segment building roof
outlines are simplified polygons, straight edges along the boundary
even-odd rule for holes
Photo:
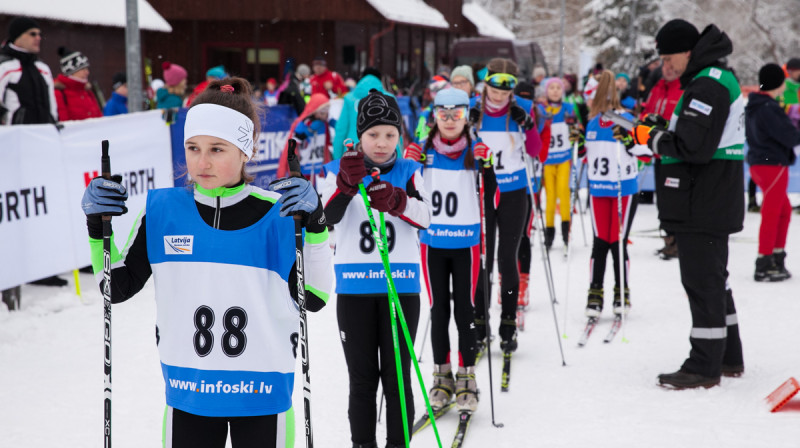
[[[388,20],[403,23],[446,29],[450,26],[440,11],[428,5],[422,0],[366,0],[369,4]]]
[[[0,14],[12,16],[26,16],[37,18],[101,26],[119,27],[126,28],[126,0],[72,0],[68,1],[60,0],[21,0],[12,2],[0,2]],[[171,32],[172,28],[166,20],[145,0],[138,0],[138,12],[139,26],[141,30]]]
[[[476,3],[464,3],[462,7],[462,13],[468,20],[474,24],[481,36],[492,37],[504,39],[516,39],[514,33],[510,30],[496,17]]]

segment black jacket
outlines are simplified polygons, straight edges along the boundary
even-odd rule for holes
[[[721,139],[730,110],[730,93],[722,84],[709,77],[693,78],[703,69],[714,66],[726,69],[724,58],[732,52],[733,46],[727,35],[712,24],[705,28],[693,50],[686,69],[680,79],[684,91],[675,131],[652,131],[649,145],[655,153],[680,159],[682,163],[662,164],[657,172],[656,189],[658,197],[659,217],[663,228],[668,231],[681,232],[700,232],[716,234],[731,234],[742,230],[744,217],[744,177],[742,161],[712,159]],[[694,100],[707,106],[702,114],[687,106]]]
[[[747,161],[750,165],[791,165],[795,162],[796,156],[793,148],[800,144],[800,132],[793,124],[776,100],[765,94],[753,92],[749,94],[749,99],[745,111],[745,123],[746,135],[749,146]]]
[[[13,91],[19,104],[7,111],[2,109],[9,108],[2,104],[6,97],[6,91],[0,92],[0,118],[8,112],[12,115],[6,118],[9,124],[44,124],[56,122],[51,105],[51,92],[53,88],[45,79],[36,64],[38,59],[35,54],[17,51],[6,44],[0,51],[0,64],[14,60],[19,60],[21,72],[18,82],[7,84],[6,89]],[[9,74],[0,73],[3,77]]]
[[[306,102],[302,91],[299,86],[299,81],[294,74],[292,74],[286,88],[281,92],[278,98],[278,104],[292,105],[299,117],[301,115],[306,105]]]

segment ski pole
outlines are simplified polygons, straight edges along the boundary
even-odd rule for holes
[[[396,320],[400,321],[401,326],[410,358],[413,362],[431,422],[439,448],[442,447],[437,427],[419,366],[417,362],[413,345],[402,308],[399,300],[391,273],[391,268],[388,256],[388,244],[386,235],[385,218],[383,212],[380,213],[381,228],[377,227],[366,190],[363,181],[359,185],[359,190],[366,209],[371,228],[382,262],[387,283],[388,295],[390,306],[393,342],[397,373],[405,442],[406,446],[409,447],[409,430],[406,415],[404,382],[403,382]],[[379,180],[379,175],[373,171],[373,180]]]
[[[309,355],[306,298],[304,278],[303,234],[302,217],[298,214],[294,215],[296,260],[297,296],[300,318],[300,341],[303,382],[306,447],[313,448],[313,433],[311,415],[311,400],[310,377]],[[295,151],[297,143],[293,138],[288,140],[288,154],[287,159],[291,177],[302,177],[300,165]]]
[[[585,247],[589,247],[588,246],[585,229],[585,219],[584,215],[585,211],[579,195],[580,186],[583,180],[583,176],[586,171],[586,163],[581,162],[581,167],[580,172],[578,176],[577,187],[578,191],[576,194],[576,201],[581,221],[581,227],[584,245]]]
[[[424,331],[422,343],[419,356],[418,357],[418,362],[421,363],[424,352],[424,349],[428,333],[429,328],[431,321],[431,315],[429,314],[428,320],[427,320],[425,329]]]
[[[550,302],[552,310],[557,338],[562,361],[562,366],[566,366],[561,339],[560,331],[559,331],[555,306],[557,302],[555,295],[551,268],[549,260],[549,256],[544,246],[544,234],[540,231],[540,241],[543,253],[543,259],[547,276],[548,286],[551,298]],[[528,170],[528,164],[526,161],[525,166],[526,173],[525,174],[532,199],[532,203],[536,206],[537,213],[539,217],[539,221],[542,229],[544,229],[544,218],[542,214],[541,205],[535,201],[534,190],[532,187],[530,174]],[[537,188],[540,181],[535,169],[534,174],[537,178]],[[526,153],[524,157],[529,157]]]
[[[627,342],[625,335],[625,301],[626,297],[625,290],[625,279],[626,277],[624,269],[624,253],[623,244],[627,244],[623,240],[623,218],[622,195],[622,180],[621,153],[622,143],[617,140],[617,158],[618,178],[617,182],[618,190],[618,202],[617,206],[619,230],[618,241],[618,261],[620,289],[621,309],[620,315],[621,321],[622,341]]]
[[[103,275],[104,281],[102,290],[104,307],[104,448],[111,448],[112,433],[111,426],[112,384],[111,375],[111,351],[112,347],[111,342],[112,333],[111,318],[111,238],[112,231],[111,226],[111,216],[103,215],[102,220],[103,242]],[[109,140],[103,140],[101,144],[101,177],[110,181],[111,175],[109,149]]]
[[[488,359],[490,389],[490,403],[493,427],[501,428],[505,425],[502,423],[497,423],[495,419],[495,412],[493,390],[492,358],[491,345],[491,326],[489,320],[489,314],[490,310],[489,301],[489,291],[490,287],[486,265],[486,237],[485,198],[485,186],[483,172],[484,167],[480,167],[477,171],[478,179],[478,183],[479,207],[481,223],[480,228],[480,238],[481,246],[480,250],[481,274],[484,285],[483,291],[486,322],[486,343]]]

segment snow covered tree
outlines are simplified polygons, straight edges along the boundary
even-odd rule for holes
[[[664,22],[662,11],[655,0],[590,0],[583,8],[582,30],[586,46],[595,48],[597,52],[597,61],[603,63],[604,67],[616,72],[635,73],[637,67],[643,64],[643,52],[654,48],[654,37],[659,28]]]

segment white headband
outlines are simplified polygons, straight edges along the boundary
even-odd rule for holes
[[[187,113],[184,130],[184,145],[189,138],[200,135],[206,135],[223,139],[238,147],[249,159],[253,153],[253,133],[254,125],[251,119],[239,112],[224,106],[205,103],[191,107]]]

